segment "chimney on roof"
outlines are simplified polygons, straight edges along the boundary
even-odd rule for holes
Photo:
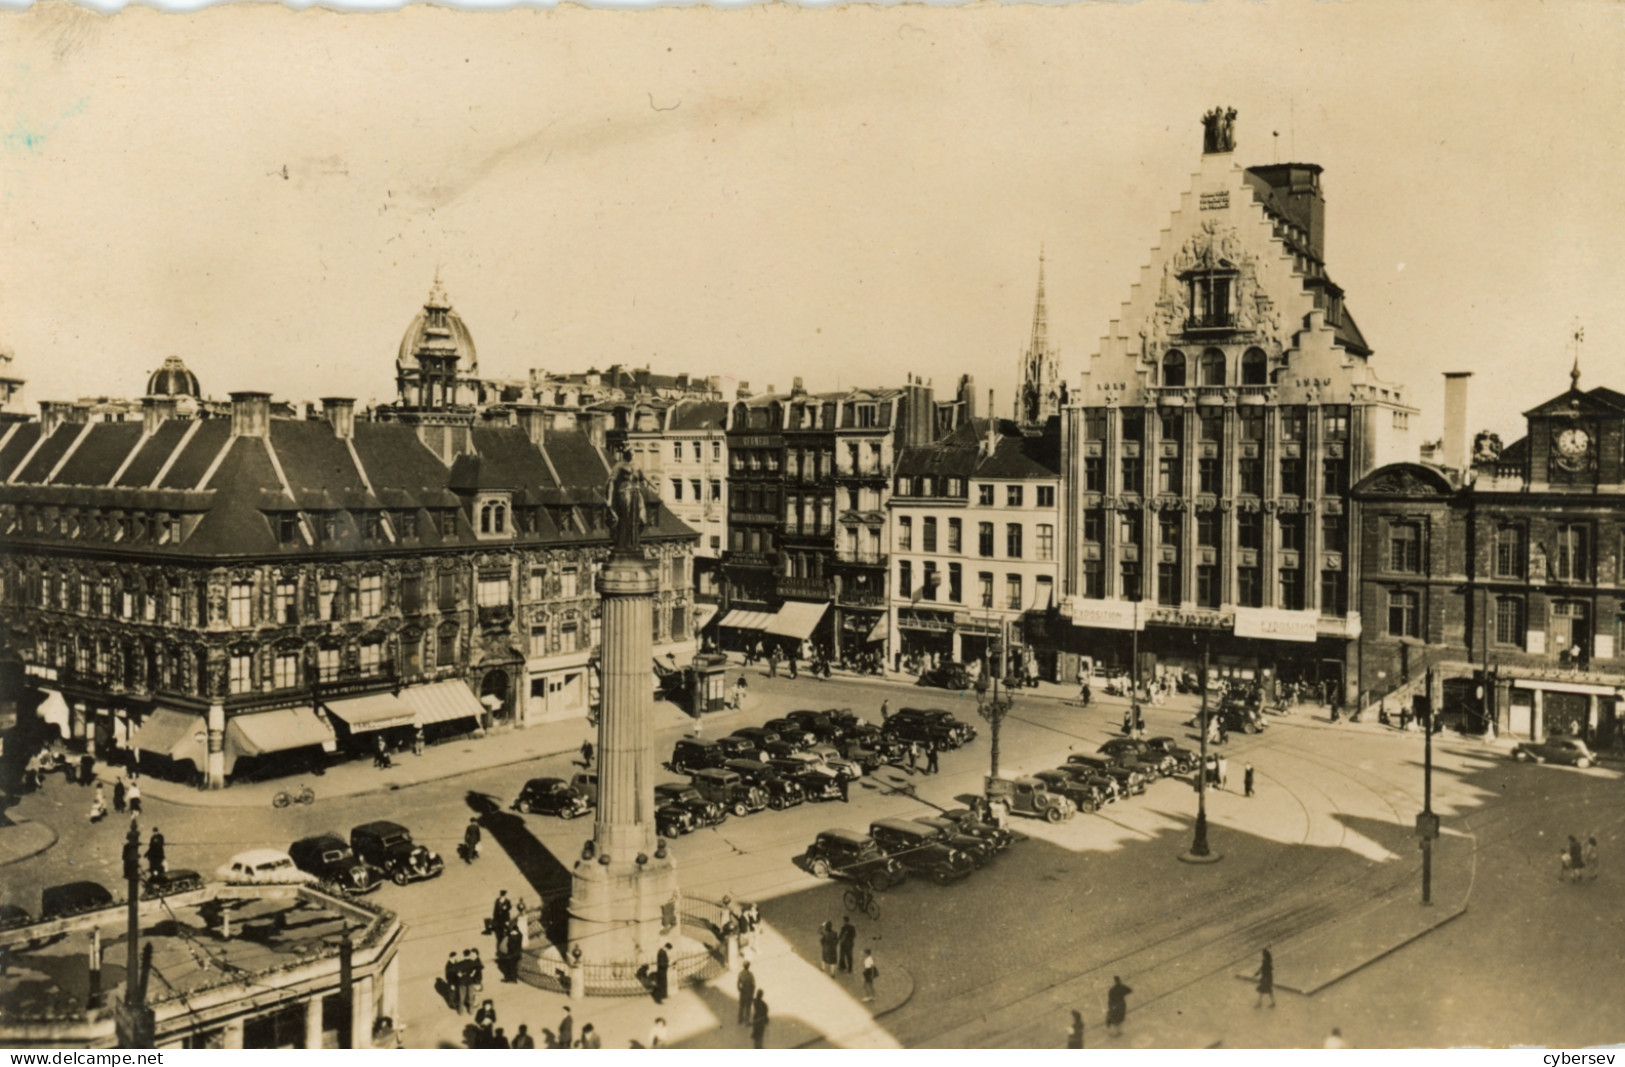
[[[713,399],[721,399],[723,395],[723,377],[714,375],[707,378],[707,389]]]
[[[176,416],[177,405],[175,397],[164,395],[150,395],[142,397],[143,415],[143,434],[149,436],[154,434],[163,422]]]
[[[343,397],[323,397],[321,401],[323,412],[333,430],[335,437],[346,440],[354,438],[354,411],[355,399]]]
[[[71,405],[67,403],[54,401],[40,401],[41,438],[48,437],[63,423],[70,420]]]
[[[1460,471],[1467,471],[1470,444],[1467,417],[1469,379],[1473,372],[1445,372],[1444,423],[1442,445],[1442,466]]]
[[[267,437],[270,409],[270,393],[238,390],[229,394],[231,402],[231,432],[233,437]]]
[[[994,400],[994,391],[989,389],[989,414],[987,418],[987,431],[984,443],[984,455],[990,457],[996,452],[998,433],[998,420],[995,413]]]
[[[766,395],[771,396],[776,395],[778,392],[775,384],[768,384]]]
[[[806,390],[801,376],[795,376],[792,382],[792,397],[802,397],[806,396]]]
[[[961,376],[958,394],[958,399],[962,407],[961,420],[974,420],[976,413],[975,384],[974,377],[970,375]]]
[[[544,444],[550,416],[542,407],[534,405],[515,405],[513,409],[519,426],[524,430],[531,443],[541,448]]]
[[[748,381],[741,380],[737,383],[736,396],[738,400],[746,400],[752,397],[752,392]]]
[[[588,435],[590,442],[600,451],[608,455],[607,434],[610,423],[610,416],[608,412],[594,410],[589,412],[583,412],[578,421],[579,428]]]

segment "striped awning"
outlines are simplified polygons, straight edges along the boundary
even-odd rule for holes
[[[724,616],[719,624],[723,627],[752,630],[763,630],[774,618],[773,613],[740,609],[734,609]]]
[[[172,759],[189,761],[200,770],[205,766],[207,750],[207,727],[204,718],[195,714],[159,707],[148,714],[130,744],[131,749],[158,754]]]
[[[694,611],[693,630],[697,632],[703,629],[716,615],[719,609],[714,605],[706,605],[702,604],[696,606]]]
[[[46,695],[44,700],[38,707],[36,713],[40,721],[57,728],[63,740],[68,738],[70,730],[71,712],[69,706],[61,693],[55,690],[43,690]]]
[[[228,721],[225,736],[225,751],[228,774],[238,758],[316,745],[331,746],[336,740],[333,729],[310,708],[301,706],[239,715]]]
[[[804,640],[811,636],[824,617],[830,606],[828,602],[819,603],[787,601],[764,629],[766,633],[798,640]]]
[[[406,688],[402,692],[400,700],[414,711],[416,724],[420,726],[482,715],[484,710],[479,701],[465,683],[454,679]]]
[[[415,720],[415,710],[392,692],[382,692],[335,700],[323,701],[324,708],[333,716],[347,724],[353,734],[413,725]]]

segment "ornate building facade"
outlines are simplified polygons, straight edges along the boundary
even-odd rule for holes
[[[1625,394],[1603,387],[1581,391],[1577,367],[1569,390],[1525,412],[1527,434],[1502,450],[1490,434],[1479,434],[1468,460],[1446,467],[1411,462],[1383,466],[1354,488],[1363,559],[1358,605],[1368,621],[1359,643],[1359,678],[1366,705],[1394,712],[1423,698],[1469,729],[1495,728],[1522,738],[1574,733],[1606,748],[1621,748],[1625,705]],[[1448,416],[1444,454],[1466,458],[1466,441],[1452,441]]]
[[[406,392],[382,420],[358,418],[350,399],[327,398],[320,418],[276,418],[264,393],[233,393],[228,418],[180,417],[170,394],[148,395],[142,422],[75,422],[76,408],[45,404],[40,420],[6,426],[0,440],[0,541],[4,548],[1,618],[7,655],[28,673],[35,714],[69,737],[193,766],[210,787],[289,752],[313,760],[325,749],[371,749],[374,734],[465,732],[587,714],[598,623],[592,579],[608,548],[604,506],[610,461],[574,418],[528,407],[478,414],[456,377],[473,341],[446,302],[433,298],[408,331],[414,374],[401,378]],[[690,567],[696,534],[658,505],[648,539],[659,566],[655,643],[678,651],[693,649]]]
[[[1058,651],[1127,665],[1137,645],[1142,675],[1160,664],[1193,668],[1206,638],[1221,669],[1249,675],[1265,670],[1332,685],[1351,697],[1350,653],[1362,619],[1349,597],[1355,561],[1348,548],[1348,487],[1376,465],[1415,454],[1403,390],[1376,377],[1371,350],[1325,266],[1326,225],[1319,165],[1285,164],[1245,168],[1235,161],[1232,119],[1212,114],[1200,168],[1122,311],[1085,367],[1063,418],[1064,621],[1054,632]]]

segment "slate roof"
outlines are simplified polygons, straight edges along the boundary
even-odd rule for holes
[[[670,415],[670,429],[676,431],[687,431],[724,430],[729,404],[721,401],[680,400],[673,405]]]
[[[1012,420],[998,419],[996,445],[991,455],[982,455],[982,443],[988,432],[990,421],[987,417],[970,420],[933,444],[904,449],[896,464],[897,474],[905,476],[928,475],[1013,480],[1031,479],[1050,480],[1060,477],[1059,418],[1051,417],[1042,427],[1025,431]]]
[[[602,516],[611,467],[585,431],[549,429],[539,449],[519,427],[476,427],[471,430],[472,453],[459,455],[449,469],[419,440],[416,429],[408,424],[357,420],[350,443],[338,437],[327,420],[270,419],[266,436],[233,436],[231,418],[168,419],[149,437],[137,422],[63,423],[23,462],[39,438],[39,423],[21,424],[0,451],[0,481],[17,472],[16,482],[0,486],[0,504],[196,513],[197,523],[179,545],[125,543],[119,549],[170,556],[249,557],[307,552],[420,551],[442,544],[437,522],[419,520],[417,539],[408,546],[364,542],[353,511],[459,508],[459,547],[493,548],[539,541],[592,542],[609,538]],[[536,532],[516,534],[515,543],[473,539],[466,510],[475,491],[509,491],[515,508],[531,508]],[[278,542],[277,515],[297,511],[336,513],[338,535],[312,548],[302,537],[292,545]],[[698,535],[651,497],[652,538],[694,538]],[[55,540],[55,535],[23,534],[20,528],[8,536],[11,541]],[[47,483],[50,473],[76,442],[80,445]]]

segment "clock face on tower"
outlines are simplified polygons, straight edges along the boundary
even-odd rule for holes
[[[1570,427],[1557,432],[1555,440],[1558,465],[1570,471],[1577,471],[1585,464],[1590,446],[1590,436],[1585,430],[1575,427]]]

